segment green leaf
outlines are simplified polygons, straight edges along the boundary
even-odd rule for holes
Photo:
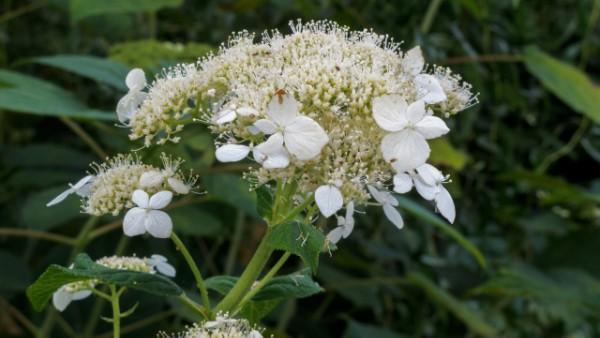
[[[557,96],[574,110],[585,115],[597,123],[600,123],[600,105],[597,104],[600,97],[600,87],[594,84],[586,74],[573,66],[552,57],[542,51],[536,46],[530,46],[525,49],[524,60],[528,71],[540,80],[547,89]]]
[[[68,189],[68,185],[64,184],[56,187],[31,194],[26,200],[21,209],[21,218],[24,225],[32,229],[41,230],[49,230],[70,220],[82,216],[79,197],[76,195],[72,195],[60,203],[50,207],[46,207],[46,204],[59,194]]]
[[[125,83],[125,78],[128,72],[128,68],[118,62],[108,59],[93,56],[81,55],[53,55],[33,58],[31,61],[65,70],[112,86],[117,89],[123,90],[127,90]]]
[[[247,319],[250,323],[255,324],[259,323],[259,321],[271,312],[281,301],[281,299],[272,299],[274,300],[258,301],[250,301],[244,306],[240,312],[240,317]]]
[[[363,338],[367,337],[388,338],[396,338],[409,337],[402,335],[398,334],[388,329],[367,324],[360,323],[352,320],[350,320],[342,337],[345,338]]]
[[[60,116],[85,119],[112,120],[116,119],[116,115],[112,113],[98,111],[89,108],[77,99],[69,92],[51,83],[29,76],[6,70],[0,70],[0,83],[6,84],[8,87],[0,87],[0,109],[4,109],[12,111],[33,114],[51,116]]]
[[[300,257],[311,269],[313,273],[317,272],[319,256],[324,246],[325,238],[321,231],[311,224],[307,224],[296,221],[280,224],[273,227],[267,239],[267,244],[276,249],[287,251]]]
[[[256,192],[257,208],[258,214],[266,220],[270,220],[272,216],[272,211],[274,198],[269,187],[265,184],[259,187],[254,191]]]
[[[106,267],[93,262],[87,254],[79,254],[75,259],[73,268],[71,269],[56,265],[51,265],[27,290],[27,295],[34,308],[38,311],[42,309],[51,297],[54,292],[63,285],[73,282],[91,280],[97,280],[98,282],[130,288],[161,296],[178,296],[183,292],[180,287],[169,279],[160,275],[133,271],[112,269]]]
[[[400,206],[416,217],[432,225],[453,239],[472,255],[482,268],[486,268],[487,264],[485,258],[479,249],[458,231],[439,217],[427,209],[415,202],[403,196],[396,196]]]
[[[445,308],[466,324],[474,332],[483,336],[495,336],[496,330],[481,318],[480,318],[478,314],[444,290],[440,288],[423,274],[416,272],[409,272],[406,276],[409,282],[423,290],[430,300]]]
[[[253,216],[258,217],[258,214],[256,208],[256,195],[250,191],[250,185],[238,175],[226,173],[220,173],[218,174],[212,174],[204,176],[203,182],[208,192],[219,199],[235,207],[240,209]]]
[[[104,14],[125,13],[152,12],[165,7],[179,7],[183,2],[183,0],[104,0],[100,1],[92,0],[70,0],[70,9],[71,19],[75,22],[87,17]]]
[[[271,280],[253,297],[252,301],[262,301],[275,299],[298,298],[303,298],[311,296],[323,290],[318,283],[314,281],[310,275],[310,269],[304,269],[300,271],[283,276],[276,277]],[[227,276],[215,276],[205,280],[205,284],[208,289],[213,290],[222,295],[227,294],[233,288],[239,277]]]
[[[199,57],[204,56],[213,49],[210,45],[199,43],[188,43],[184,44],[151,40],[140,40],[136,41],[129,41],[112,45],[108,52],[110,58],[130,67],[139,67],[150,72],[157,72],[160,68],[170,64],[183,63],[191,63],[197,61]]]
[[[431,163],[436,164],[447,166],[456,170],[461,170],[465,165],[468,162],[469,158],[467,154],[457,149],[451,144],[447,138],[440,138],[429,141],[429,144],[431,148],[431,154],[429,159]]]

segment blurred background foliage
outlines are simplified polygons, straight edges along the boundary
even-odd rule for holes
[[[600,71],[600,0],[495,0],[369,1],[333,0],[318,1],[252,0],[195,1],[174,0],[2,0],[0,10],[0,336],[109,337],[110,326],[98,318],[110,310],[94,299],[73,303],[65,313],[32,311],[23,290],[51,263],[68,265],[74,254],[83,250],[95,258],[116,253],[144,255],[162,252],[178,267],[177,283],[191,289],[193,279],[169,242],[145,238],[124,239],[118,217],[86,220],[75,197],[49,210],[44,203],[82,176],[90,162],[140,146],[128,141],[126,130],[115,127],[114,104],[125,91],[123,78],[130,67],[141,67],[152,73],[178,62],[191,62],[220,45],[231,32],[243,29],[256,32],[276,27],[287,33],[288,20],[331,19],[356,29],[370,28],[404,42],[405,50],[420,43],[429,61],[451,67],[473,85],[481,102],[450,120],[453,133],[435,144],[432,160],[453,174],[450,188],[459,211],[456,223],[450,226],[433,213],[431,207],[404,197],[400,201],[407,226],[400,232],[372,209],[368,218],[359,215],[357,228],[332,256],[323,253],[317,278],[326,291],[308,299],[281,302],[262,322],[276,337],[594,337],[600,335],[600,265],[597,260],[600,243],[600,89],[595,83]],[[185,238],[206,275],[238,274],[251,255],[263,228],[255,206],[255,197],[239,177],[245,166],[214,164],[212,138],[201,125],[186,129],[181,143],[138,151],[141,158],[153,162],[163,150],[180,156],[201,175],[201,186],[208,194],[182,200],[171,208],[177,231]],[[124,299],[125,306],[141,303],[136,313],[124,320],[125,337],[153,336],[158,329],[173,330],[187,324],[191,316],[178,303],[131,292]],[[287,270],[299,269],[301,262],[296,260]]]

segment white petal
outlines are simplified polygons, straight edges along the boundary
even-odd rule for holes
[[[340,226],[338,226],[329,232],[326,237],[328,241],[334,244],[337,244],[342,237],[344,233],[344,228]]]
[[[256,109],[249,107],[242,107],[236,110],[237,114],[238,114],[241,116],[258,116],[259,114],[259,113]]]
[[[430,164],[426,163],[416,168],[416,170],[423,182],[427,184],[432,186],[437,184],[443,181],[444,177],[442,173],[436,168]]]
[[[435,196],[436,207],[442,216],[446,218],[450,223],[454,222],[456,214],[455,206],[452,198],[448,191],[444,187],[440,187],[440,192]]]
[[[65,310],[72,300],[72,294],[64,289],[64,287],[62,287],[55,292],[54,293],[52,299],[53,300],[53,304],[56,309],[61,312]]]
[[[167,181],[172,190],[177,193],[180,194],[184,195],[189,193],[190,191],[190,187],[181,180],[173,177],[169,177]]]
[[[426,200],[433,200],[434,198],[437,194],[439,190],[439,186],[437,184],[435,185],[430,185],[424,182],[419,178],[416,178],[414,181],[415,187],[418,193]]]
[[[407,103],[400,95],[384,95],[374,99],[372,105],[373,117],[378,125],[383,129],[387,131],[393,132],[402,130],[406,126],[407,122],[404,112],[407,110]]]
[[[284,148],[280,148],[280,150],[272,153],[268,155],[262,164],[265,169],[275,169],[284,168],[289,165],[289,154]]]
[[[272,121],[268,119],[261,119],[257,121],[256,121],[253,126],[257,128],[263,133],[267,135],[273,134],[276,133],[278,128],[276,124]]]
[[[132,196],[132,200],[138,207],[143,208],[148,208],[149,204],[149,196],[144,190],[138,189],[133,192]]]
[[[286,126],[298,115],[299,111],[299,104],[294,97],[288,94],[282,95],[275,95],[268,105],[267,110],[267,114],[272,121],[281,126]]]
[[[125,235],[131,237],[144,234],[146,231],[145,224],[145,220],[147,215],[147,210],[142,208],[134,207],[128,211],[125,215],[123,222],[123,230]]]
[[[415,127],[426,139],[431,139],[439,137],[449,132],[450,130],[442,119],[438,117],[434,116],[425,116],[422,120],[417,123]]]
[[[250,150],[249,146],[237,144],[227,144],[220,147],[216,150],[215,155],[218,161],[223,162],[236,162],[241,160],[245,158],[248,154]]]
[[[430,149],[424,137],[417,131],[409,129],[406,129],[399,132],[392,133],[387,135],[382,139],[381,148],[384,159],[392,164],[397,171],[402,172],[413,169],[425,163],[430,153]]]
[[[394,187],[394,191],[401,194],[409,192],[412,188],[413,184],[412,179],[410,175],[406,173],[397,173],[393,178]]]
[[[162,183],[164,179],[164,175],[159,171],[155,170],[151,170],[151,171],[144,172],[140,177],[140,186],[143,188],[155,187],[161,184],[163,184]]]
[[[427,74],[420,74],[415,77],[415,83],[419,89],[420,99],[429,104],[435,104],[446,100],[447,98],[439,82],[433,75]]]
[[[147,215],[145,219],[145,225],[146,231],[156,238],[167,238],[171,235],[173,226],[172,221],[170,217],[166,212],[159,210],[150,210]]]
[[[261,130],[256,127],[257,126],[251,125],[247,127],[248,132],[252,135],[256,135],[262,132],[261,131]]]
[[[151,254],[151,258],[154,262],[158,263],[159,262],[167,262],[167,258],[164,256],[157,254],[153,254],[152,256]]]
[[[248,335],[248,338],[263,338],[263,336],[260,332],[256,330],[252,330]]]
[[[176,273],[176,271],[174,267],[168,263],[166,262],[159,262],[159,263],[155,265],[156,270],[162,274],[169,277],[175,277]]]
[[[401,229],[404,225],[402,217],[398,210],[393,206],[389,204],[385,204],[384,203],[383,208],[384,213],[390,222],[396,226],[397,228]]]
[[[382,204],[386,203],[386,199],[385,197],[378,189],[371,185],[367,185],[367,188],[372,197],[379,203]]]
[[[340,191],[337,187],[330,185],[324,185],[317,188],[315,192],[315,201],[321,212],[326,218],[331,216],[341,209],[343,205],[343,197]]]
[[[283,141],[284,139],[282,133],[275,133],[269,137],[266,141],[256,146],[255,148],[258,152],[267,156],[270,154],[280,152],[283,148]]]
[[[299,116],[287,125],[284,131],[284,140],[285,146],[291,154],[302,160],[309,160],[319,155],[323,147],[328,143],[329,139],[326,133],[320,125],[315,121],[305,116]]]
[[[413,124],[415,124],[422,120],[426,113],[425,107],[425,103],[423,101],[419,100],[414,102],[409,105],[406,112],[406,116],[407,120]]]
[[[92,291],[90,290],[80,290],[82,291],[78,291],[72,294],[72,300],[80,300],[84,299],[88,297],[92,294]]]
[[[125,123],[133,118],[140,106],[147,97],[147,93],[139,91],[130,91],[118,101],[117,105],[116,110],[117,115],[120,122]]]
[[[90,177],[83,185],[79,186],[76,184],[77,187],[75,191],[76,194],[81,197],[88,197],[91,193],[91,187],[95,180],[95,176],[88,176]]]
[[[354,212],[354,202],[352,201],[350,201],[346,206],[345,223],[354,225],[354,220],[353,216]]]
[[[143,89],[146,85],[147,81],[146,80],[145,74],[143,70],[139,68],[134,68],[128,73],[126,77],[125,82],[130,91],[139,91]]]
[[[149,207],[152,209],[161,209],[165,207],[171,202],[173,195],[172,191],[168,191],[164,190],[166,191],[160,191],[156,193],[150,198],[149,203]]]
[[[69,188],[61,193],[53,199],[46,204],[47,207],[49,207],[57,204],[61,202],[65,199],[71,194],[74,193],[74,189],[73,188]]]
[[[94,179],[94,176],[92,175],[87,175],[81,179],[75,184],[72,187],[72,189],[77,190],[81,188]]]
[[[411,49],[407,51],[404,55],[402,59],[402,66],[405,72],[410,75],[414,76],[418,74],[423,70],[425,62],[423,56],[420,46],[416,46]]]
[[[214,123],[219,125],[231,122],[235,120],[237,116],[236,112],[234,110],[230,109],[225,109],[220,111],[213,117],[213,121]]]

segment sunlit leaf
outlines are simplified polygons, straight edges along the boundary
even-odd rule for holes
[[[429,144],[431,148],[431,154],[429,160],[431,163],[436,164],[447,166],[452,168],[458,171],[462,169],[465,165],[469,159],[467,154],[457,149],[451,144],[447,138],[439,138],[430,141]]]
[[[325,237],[322,232],[312,225],[294,221],[277,225],[273,227],[270,234],[267,239],[267,244],[276,249],[281,250],[288,251],[298,256],[312,269],[313,273],[317,272],[319,256],[324,246]]]

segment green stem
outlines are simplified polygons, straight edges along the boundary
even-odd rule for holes
[[[251,287],[250,291],[246,293],[246,294],[239,303],[234,311],[234,315],[238,313],[244,306],[248,302],[272,279],[284,264],[290,256],[292,254],[289,252],[285,252],[276,263],[258,283],[257,285]]]
[[[111,293],[111,298],[113,317],[113,337],[115,338],[119,338],[120,336],[120,320],[121,316],[120,311],[119,300],[120,292],[117,291],[115,286],[114,285],[110,285]]]
[[[270,234],[270,230],[267,230],[267,232],[260,243],[254,255],[246,268],[234,286],[215,308],[215,312],[227,312],[237,305],[238,303],[256,280],[262,270],[270,257],[273,250],[267,243]]]
[[[542,174],[546,172],[550,166],[564,156],[570,154],[573,149],[577,146],[581,140],[590,124],[590,120],[586,117],[582,117],[579,124],[578,128],[567,143],[558,149],[554,152],[548,155],[536,169],[536,173]]]
[[[181,252],[185,259],[193,274],[196,281],[196,284],[201,294],[202,299],[205,307],[210,311],[211,307],[209,298],[207,290],[205,286],[203,278],[193,258],[179,237],[172,231],[171,238],[174,243],[179,251]]]
[[[203,319],[209,319],[209,316],[210,317],[205,308],[195,302],[191,299],[184,293],[178,297],[181,301],[192,309],[200,314],[205,318]]]
[[[423,22],[420,28],[421,32],[421,33],[426,34],[430,29],[434,19],[443,0],[432,0],[429,5],[426,12]]]

